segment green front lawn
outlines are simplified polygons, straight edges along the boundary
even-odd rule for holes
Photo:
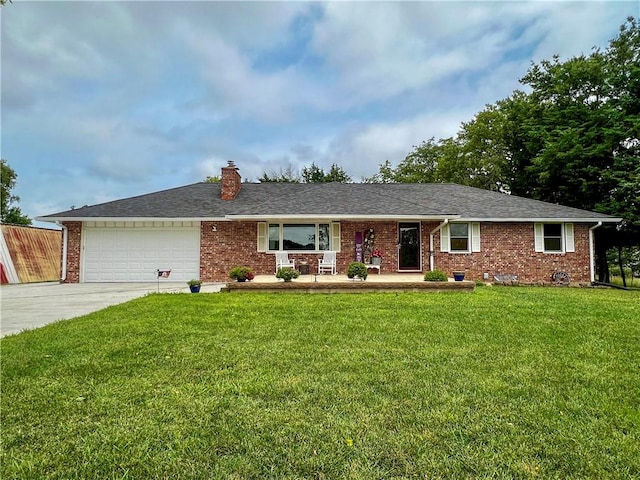
[[[616,290],[551,288],[487,287],[473,293],[423,294],[154,294],[89,315],[2,339],[1,478],[128,479],[244,479],[541,478],[640,478],[640,293]]]

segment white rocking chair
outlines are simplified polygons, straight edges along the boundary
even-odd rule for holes
[[[284,267],[289,267],[295,269],[295,260],[288,258],[288,253],[285,251],[275,252],[276,264],[276,274],[278,269]]]
[[[322,258],[318,261],[318,274],[321,274],[325,272],[328,272],[334,275],[337,273],[336,268],[336,251],[325,251]]]

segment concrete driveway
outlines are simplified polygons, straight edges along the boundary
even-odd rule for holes
[[[39,327],[56,321],[80,316],[154,292],[190,292],[185,283],[170,283],[166,282],[156,283],[104,283],[62,284],[53,282],[49,283],[1,285],[0,290],[0,337]],[[201,292],[219,292],[222,284],[203,284]]]

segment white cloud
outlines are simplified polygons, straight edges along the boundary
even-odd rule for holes
[[[295,82],[295,72],[290,71],[273,74],[260,74],[252,70],[249,59],[240,52],[236,46],[232,45],[213,33],[201,34],[190,31],[183,34],[189,46],[199,53],[199,70],[211,87],[209,108],[225,116],[237,115],[243,117],[257,116],[266,120],[284,120],[288,118],[290,105],[282,101],[289,90],[289,85]]]
[[[379,165],[388,160],[395,165],[400,161],[417,145],[433,136],[437,139],[455,135],[462,121],[472,118],[475,110],[459,110],[446,113],[436,112],[417,116],[398,122],[375,122],[364,124],[354,124],[337,129],[330,133],[304,139],[305,143],[285,143],[259,145],[261,163],[258,169],[253,169],[254,165],[248,167],[244,162],[236,162],[240,167],[243,177],[256,179],[264,172],[278,172],[286,169],[290,166],[297,171],[314,163],[326,171],[335,163],[341,166],[356,181],[372,175],[378,171]]]
[[[593,46],[606,46],[609,40],[617,35],[617,27],[625,21],[628,14],[638,15],[640,11],[637,2],[634,9],[633,2],[613,2],[589,2],[585,3],[557,2],[552,11],[550,7],[547,15],[541,15],[531,29],[530,36],[536,35],[539,39],[539,43],[532,59],[537,62],[544,59],[549,59],[556,54],[562,59],[582,54],[589,55]]]
[[[403,159],[416,146],[432,137],[438,139],[455,135],[463,119],[470,118],[472,112],[456,112],[419,115],[400,122],[387,123],[383,122],[375,123],[357,130],[353,129],[334,139],[327,154],[331,158],[330,163],[337,163],[344,167],[354,180],[358,180],[362,177],[368,177],[377,172],[380,165],[389,160],[393,166]]]
[[[508,48],[512,27],[508,22],[495,29],[490,28],[496,23],[487,8],[479,5],[454,3],[447,4],[430,2],[416,3],[405,3],[345,4],[337,2],[328,4],[322,22],[317,25],[314,47],[338,73],[340,87],[345,90],[345,97],[353,104],[394,96],[410,90],[429,87],[442,79],[462,73],[481,70],[498,60],[504,50]]]

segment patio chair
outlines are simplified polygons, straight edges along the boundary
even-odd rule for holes
[[[285,251],[275,252],[276,264],[276,274],[278,269],[284,267],[289,267],[295,269],[295,260],[288,258],[288,252]]]
[[[337,274],[336,269],[336,251],[325,251],[322,258],[318,261],[318,274],[321,274],[325,272],[329,272],[333,275]]]

